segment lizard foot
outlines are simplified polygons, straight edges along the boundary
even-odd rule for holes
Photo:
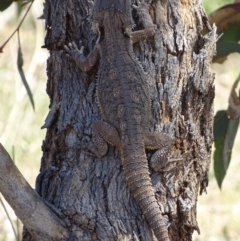
[[[67,53],[67,57],[68,57],[75,61],[79,58],[79,55],[83,55],[83,51],[84,49],[83,45],[79,50],[75,42],[71,42],[73,43],[69,43],[68,45],[64,45],[64,49]],[[81,42],[80,43],[81,45]]]
[[[173,144],[173,138],[168,135],[169,134],[154,132],[150,132],[152,133],[145,133],[144,140],[146,149],[155,150],[157,150],[152,156],[150,161],[150,165],[152,169],[158,172],[168,163],[169,163],[169,160],[168,155]]]
[[[91,151],[93,154],[99,158],[101,158],[105,155],[106,155],[108,148],[108,143],[115,146],[119,147],[120,143],[121,143],[120,138],[117,131],[114,127],[107,123],[102,121],[94,121],[92,124],[92,133],[93,145],[88,145],[87,149]]]
[[[144,28],[155,27],[155,25],[153,23],[149,13],[150,4],[145,2],[144,0],[137,0],[137,4],[139,5],[132,5],[132,6],[138,13],[140,21],[141,20],[144,27]]]

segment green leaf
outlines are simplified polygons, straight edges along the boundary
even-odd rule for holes
[[[238,88],[238,85],[240,81],[240,74],[234,83],[232,87],[228,102],[229,102],[229,105],[227,111],[228,115],[231,119],[235,119],[240,117],[240,92],[239,94],[240,88]]]
[[[216,56],[214,56],[213,61],[213,62],[222,63],[226,60],[228,55],[232,53],[236,52],[240,53],[240,46],[239,42],[240,38],[240,3],[233,3],[235,4],[230,4],[223,7],[219,9],[213,13],[209,16],[211,24],[212,23],[216,22],[215,23],[217,27],[217,32],[220,37],[221,33],[222,35],[217,42],[217,44],[216,48],[217,52]]]
[[[6,9],[11,5],[13,1],[9,0],[5,0],[2,2],[0,2],[0,11],[4,11]]]
[[[218,140],[219,139],[223,137],[221,136],[224,136],[228,127],[229,117],[228,119],[227,111],[223,110],[219,110],[214,117],[214,141]]]
[[[230,27],[234,25],[237,26],[239,26],[240,22],[240,3],[236,3],[229,4],[222,7],[209,15],[209,21],[211,26],[214,22],[216,25],[218,30],[218,34],[221,30],[221,32],[225,31]]]
[[[230,162],[232,150],[234,142],[237,132],[239,125],[239,118],[235,118],[237,119],[230,119],[229,121],[228,128],[226,134],[224,143],[223,156],[223,164],[225,169],[227,170],[228,167]]]
[[[234,42],[238,42],[240,39],[240,26],[237,26],[233,25],[231,26],[226,30],[222,32],[219,32],[219,34],[220,34],[224,33],[223,34],[219,40],[218,42],[227,42],[225,41]]]
[[[33,96],[26,79],[25,76],[23,69],[22,70],[23,64],[23,60],[22,53],[20,45],[18,49],[17,65],[19,73],[21,77],[23,83],[25,87],[31,103],[33,108],[34,109],[35,109],[34,104]]]
[[[226,171],[223,166],[222,158],[222,154],[224,139],[224,137],[221,138],[214,142],[215,149],[213,159],[214,157],[214,172],[219,188],[221,189],[222,182],[225,176],[226,172]]]
[[[239,118],[233,119],[228,119],[228,124],[226,129],[226,125],[225,114],[224,114],[222,119],[225,123],[221,126],[225,129],[225,131],[221,131],[221,136],[219,133],[214,143],[215,144],[214,159],[214,171],[219,188],[221,189],[222,183],[225,177],[228,168],[230,163],[233,145],[239,125]]]
[[[240,53],[240,44],[233,42],[225,42],[221,43],[218,43],[217,46],[217,56],[226,56],[232,53],[236,52]]]

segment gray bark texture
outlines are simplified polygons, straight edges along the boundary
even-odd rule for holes
[[[87,147],[93,145],[91,137],[92,133],[91,124],[93,120],[102,120],[96,99],[96,77],[98,70],[98,64],[89,73],[83,73],[71,59],[67,58],[62,46],[74,40],[77,44],[81,39],[85,56],[94,48],[97,37],[91,30],[90,14],[94,3],[86,0],[73,1],[65,0],[46,0],[44,8],[47,32],[44,46],[49,50],[50,55],[47,61],[47,90],[50,100],[50,110],[43,128],[47,128],[46,138],[43,142],[42,148],[43,154],[40,171],[36,183],[36,191],[65,223],[71,233],[67,240],[91,241],[95,240],[108,241],[118,240],[151,241],[155,240],[153,234],[126,184],[124,173],[119,158],[119,154],[115,147],[109,145],[108,154],[104,158],[99,159],[89,152]],[[152,0],[150,13],[156,28],[155,36],[151,39],[134,44],[135,54],[150,77],[151,107],[152,114],[149,130],[167,133],[175,139],[167,164],[149,163],[150,172],[158,203],[168,226],[170,240],[175,241],[191,240],[194,230],[200,231],[196,220],[197,206],[197,196],[206,190],[213,138],[213,120],[214,76],[210,71],[211,62],[215,49],[216,36],[215,29],[210,27],[200,1],[175,0],[169,1]],[[136,12],[132,11],[135,26],[134,30],[141,29]],[[23,240],[35,240],[25,229]],[[153,152],[147,150],[147,156],[149,160]]]

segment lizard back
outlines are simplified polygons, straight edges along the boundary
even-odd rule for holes
[[[97,86],[98,101],[101,112],[106,121],[118,131],[121,143],[118,147],[127,183],[133,195],[154,233],[159,241],[169,241],[167,229],[160,210],[156,200],[154,190],[151,182],[147,158],[145,152],[144,135],[149,124],[149,120],[151,111],[150,106],[150,96],[147,76],[135,56],[133,50],[131,40],[124,32],[125,23],[125,15],[113,8],[101,11],[101,21],[99,26],[104,28],[101,32],[103,35],[98,47],[100,54],[100,62]]]
[[[93,30],[100,34],[100,38],[94,50],[89,54],[87,58],[83,55],[83,46],[79,51],[75,43],[65,46],[65,50],[70,54],[78,66],[84,71],[90,70],[99,58],[99,70],[97,84],[97,90],[98,102],[102,115],[106,122],[102,121],[96,121],[92,123],[92,133],[93,141],[96,145],[93,152],[100,158],[107,153],[107,143],[114,145],[118,148],[127,184],[131,192],[138,204],[150,227],[153,231],[158,241],[169,241],[167,228],[157,202],[150,176],[147,158],[145,152],[145,147],[151,149],[159,149],[153,156],[162,158],[170,148],[172,144],[172,140],[169,136],[155,132],[151,133],[147,132],[150,121],[151,110],[150,105],[150,96],[148,82],[148,78],[133,52],[132,42],[140,41],[154,35],[154,25],[148,11],[148,5],[143,1],[137,1],[139,6],[133,6],[137,8],[145,29],[133,32],[131,32],[131,13],[130,0],[121,1],[119,0],[96,0],[92,17],[93,23]],[[161,143],[163,138],[166,143]]]
[[[134,54],[132,46],[131,39],[123,33],[123,26],[124,26],[122,13],[113,9],[103,11],[104,35],[102,40],[99,45],[100,55],[101,56],[98,76],[97,91],[100,108],[103,115],[109,123],[118,129],[122,120],[123,110],[125,113],[125,117],[129,122],[132,117],[133,112],[139,112],[141,119],[140,125],[144,130],[148,127],[150,112],[150,97],[147,76]],[[118,113],[116,116],[116,109]]]

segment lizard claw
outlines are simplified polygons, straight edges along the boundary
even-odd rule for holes
[[[74,50],[78,50],[78,48],[75,42],[72,42],[72,46]]]
[[[76,61],[77,57],[78,59],[79,54],[82,55],[83,53],[84,47],[82,46],[79,50],[77,45],[74,41],[72,42],[71,42],[66,45],[64,45],[64,49],[66,52],[66,56],[71,59],[75,61]],[[80,45],[82,45],[81,42],[80,40]]]
[[[80,51],[80,54],[83,54],[84,46],[82,46],[79,51]]]
[[[65,51],[69,54],[73,54],[72,53],[80,51],[80,53],[82,53],[84,48],[83,45],[80,49],[79,51],[78,47],[75,42],[71,42],[66,45],[64,45],[64,47]],[[80,44],[81,46],[81,42],[80,40]]]
[[[67,45],[64,45],[64,50],[68,52],[69,50],[70,52],[70,50]]]
[[[134,9],[138,9],[138,6],[133,4],[132,6]]]

